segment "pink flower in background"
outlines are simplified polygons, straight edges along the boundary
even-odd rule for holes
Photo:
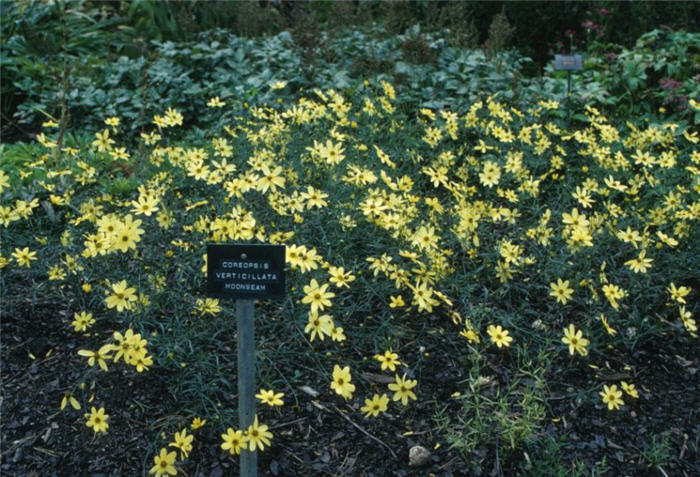
[[[668,77],[664,77],[666,78],[661,78],[658,82],[661,87],[666,90],[674,90],[682,86],[682,83],[677,81],[672,78]]]

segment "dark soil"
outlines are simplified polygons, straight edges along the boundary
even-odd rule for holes
[[[295,399],[272,418],[265,418],[275,436],[272,447],[259,454],[259,475],[284,476],[310,475],[385,476],[468,476],[559,475],[553,467],[537,467],[539,461],[557,462],[570,470],[573,462],[582,462],[587,476],[596,464],[611,476],[700,476],[698,447],[700,439],[698,349],[694,341],[682,343],[669,338],[652,341],[632,353],[609,358],[611,369],[581,370],[557,377],[569,381],[566,395],[553,395],[546,405],[548,414],[541,428],[539,445],[525,445],[515,451],[498,453],[493,439],[477,450],[468,463],[437,434],[434,417],[435,403],[446,403],[458,382],[465,378],[468,368],[452,359],[444,335],[427,333],[412,357],[405,350],[405,360],[420,358],[419,400],[398,413],[371,420],[326,391],[327,382],[309,383],[321,392],[316,398],[297,388]],[[175,407],[167,386],[168,376],[155,366],[146,374],[112,368],[109,373],[94,373],[80,392],[90,394],[92,385],[101,390],[93,405],[105,407],[110,416],[108,433],[95,437],[82,416],[86,410],[58,409],[64,391],[80,379],[76,370],[85,369],[84,358],[79,357],[64,315],[50,306],[32,308],[28,305],[17,315],[3,317],[1,362],[2,390],[2,458],[0,472],[3,476],[121,476],[146,475],[158,450],[155,441],[159,433],[187,423],[184,417],[167,414]],[[195,448],[179,467],[181,475],[213,477],[238,474],[238,459],[220,451],[220,429],[210,423],[195,432]],[[626,380],[638,383],[640,398],[634,401],[626,397],[624,411],[611,412],[603,408],[595,390],[585,388],[594,382]],[[424,467],[409,467],[408,450],[415,445],[424,446],[433,453]],[[554,447],[543,446],[541,442],[560,442]],[[585,389],[588,400],[577,397]]]

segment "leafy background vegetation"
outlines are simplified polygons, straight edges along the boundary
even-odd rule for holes
[[[76,451],[24,466],[114,472],[148,472],[166,448],[178,450],[177,467],[185,471],[236,462],[220,448],[223,433],[237,427],[233,307],[207,300],[202,291],[205,242],[222,240],[284,243],[308,258],[288,257],[289,291],[284,301],[258,303],[259,380],[261,388],[283,392],[285,405],[258,409],[275,436],[260,458],[267,473],[358,472],[385,461],[387,449],[422,443],[434,453],[430,470],[451,475],[508,472],[529,475],[576,475],[673,470],[693,474],[697,450],[683,435],[694,430],[692,397],[671,394],[691,410],[686,422],[651,418],[670,401],[659,383],[688,379],[688,396],[695,388],[698,274],[698,152],[700,36],[689,27],[698,4],[578,2],[542,5],[536,16],[531,4],[432,2],[308,2],[276,5],[256,2],[74,2],[2,2],[2,269],[3,332],[20,340],[4,355],[60,378],[46,385],[29,416],[49,416],[61,424],[56,448]],[[365,399],[387,394],[398,378],[413,384],[417,400],[393,401],[379,418],[363,417]],[[93,434],[103,442],[138,441],[118,464],[91,457],[80,441]],[[586,55],[568,103],[565,74],[552,69],[551,53],[576,50]],[[343,456],[323,454],[347,434],[365,439],[354,470]],[[320,325],[313,326],[314,282],[333,294]],[[22,439],[4,439],[3,464],[22,466]],[[339,397],[329,383],[339,384],[336,365],[349,367],[356,390]],[[49,337],[19,339],[50,310]],[[108,435],[98,433],[93,405],[110,414]],[[190,458],[173,434],[185,430],[196,437]],[[412,472],[403,459],[382,468],[385,474]],[[377,356],[397,352],[396,370],[381,366]],[[126,343],[133,349],[120,363],[112,345]],[[2,388],[13,389],[23,371],[13,368]],[[105,348],[107,374],[93,354]],[[653,375],[657,360],[674,373]],[[14,418],[23,406],[2,400]],[[80,313],[91,313],[95,323],[77,324]],[[19,417],[9,436],[29,428]],[[115,240],[117,232],[127,234],[124,248]],[[318,422],[316,440],[309,438],[312,422]],[[192,426],[192,418],[207,419],[203,427]],[[673,344],[670,356],[660,341]]]

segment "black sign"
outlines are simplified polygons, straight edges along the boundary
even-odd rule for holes
[[[555,69],[560,70],[582,70],[582,56],[577,54],[578,55],[561,55],[557,54],[555,57]]]
[[[227,298],[262,298],[283,297],[285,290],[285,279],[284,275],[285,259],[285,247],[281,245],[238,244],[207,244],[207,294],[214,297]]]

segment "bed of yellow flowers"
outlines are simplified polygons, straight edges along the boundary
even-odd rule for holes
[[[104,408],[99,385],[84,390],[104,373],[170,373],[173,395],[183,408],[170,410],[181,422],[169,435],[153,435],[162,445],[150,457],[150,475],[175,475],[203,427],[221,436],[220,449],[232,455],[263,451],[275,442],[275,434],[264,421],[300,394],[291,378],[275,371],[275,361],[299,359],[297,383],[326,381],[317,392],[348,407],[352,420],[381,419],[384,413],[406,414],[424,395],[413,339],[425,328],[460,340],[464,356],[498,360],[511,353],[527,355],[538,350],[570,357],[573,367],[604,367],[608,349],[671,333],[697,338],[697,246],[700,211],[700,155],[697,132],[680,124],[614,125],[592,107],[584,110],[588,122],[569,127],[558,118],[559,104],[548,100],[517,109],[493,96],[472,104],[468,111],[407,110],[398,106],[391,83],[365,84],[349,97],[332,90],[311,92],[294,103],[240,108],[237,117],[218,128],[188,137],[186,118],[167,107],[137,139],[122,136],[119,117],[109,117],[91,139],[60,134],[50,121],[37,139],[44,153],[21,164],[3,162],[0,176],[2,239],[0,262],[7,287],[13,281],[70,309],[64,325],[74,332],[82,378],[56,396],[56,407],[75,414],[92,434],[106,433],[123,423],[114,418],[120,410]],[[234,343],[230,304],[204,296],[205,242],[261,242],[287,245],[288,285],[286,300],[259,304],[258,337],[261,342],[259,415],[248,429],[237,429],[235,409],[223,408],[214,390],[194,381],[205,375],[225,386],[236,376],[220,376],[219,361],[233,361],[234,353],[201,348],[208,342]],[[653,382],[591,382],[582,395],[604,413],[622,412],[641,387],[653,393]],[[275,338],[266,333],[290,334],[294,352],[265,346]],[[210,108],[229,108],[219,97],[208,100]],[[444,383],[457,397],[460,384]]]

